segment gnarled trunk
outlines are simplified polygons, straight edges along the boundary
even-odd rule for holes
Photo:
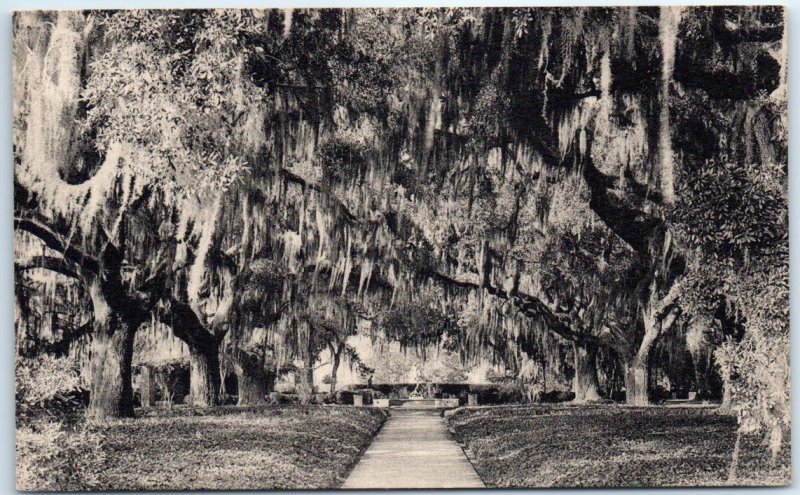
[[[220,343],[225,333],[215,334],[209,331],[207,327],[200,319],[195,311],[186,303],[173,299],[168,299],[168,310],[160,311],[157,315],[162,322],[172,328],[174,335],[186,343],[190,353],[190,399],[192,406],[207,407],[219,404],[221,381],[220,358]]]
[[[573,380],[573,391],[575,394],[573,401],[577,403],[583,403],[591,401],[596,401],[600,399],[596,362],[598,349],[594,344],[586,343],[580,343],[574,342],[573,349],[575,374]]]
[[[92,337],[91,352],[90,402],[87,413],[90,418],[134,417],[133,394],[131,379],[131,372],[135,327],[121,323],[115,315],[103,322],[97,322],[95,331]]]
[[[219,404],[219,392],[221,384],[219,354],[218,344],[209,342],[204,345],[189,346],[190,354],[190,392],[191,404],[198,407],[207,407]]]
[[[667,310],[668,302],[674,298],[675,292],[680,286],[674,283],[667,295],[655,303],[652,298],[643,313],[644,334],[637,351],[625,364],[626,403],[630,405],[643,406],[649,404],[648,390],[649,386],[650,362],[650,356],[652,348],[661,334],[669,329],[674,324],[680,313],[676,306]]]
[[[241,369],[236,372],[238,383],[238,398],[237,405],[241,406],[248,405],[258,405],[266,402],[265,396],[268,390],[267,379],[266,373],[262,370],[250,370],[246,371]]]
[[[94,317],[91,350],[90,403],[87,413],[91,418],[134,417],[132,382],[132,361],[134,337],[138,324],[134,322],[126,322],[110,308],[99,282],[90,283],[89,291],[93,306]]]
[[[659,329],[656,323],[650,318],[645,317],[645,333],[636,354],[631,357],[625,364],[625,376],[626,402],[628,405],[641,406],[649,405],[648,386],[649,388],[649,365],[650,353],[659,333]]]
[[[298,379],[297,388],[300,401],[303,404],[308,404],[312,401],[314,392],[313,385],[313,367],[309,365],[302,368],[298,369]]]
[[[234,368],[238,384],[238,398],[237,405],[258,405],[266,402],[266,395],[269,391],[268,377],[261,360],[244,352],[238,351],[234,357],[235,361]]]
[[[649,374],[648,365],[646,361],[635,358],[625,365],[626,404],[637,406],[645,406],[649,404],[648,388]]]

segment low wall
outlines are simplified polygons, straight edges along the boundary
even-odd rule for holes
[[[374,407],[386,408],[390,407],[413,408],[435,408],[439,409],[444,408],[455,408],[459,406],[459,399],[455,398],[449,398],[445,399],[373,399],[372,403]]]

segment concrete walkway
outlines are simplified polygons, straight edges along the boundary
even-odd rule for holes
[[[414,411],[392,410],[392,414],[341,488],[346,489],[456,488],[486,488],[459,446],[454,440],[437,411]]]

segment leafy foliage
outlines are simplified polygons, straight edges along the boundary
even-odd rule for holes
[[[38,427],[24,426],[17,429],[16,434],[17,478],[17,489],[25,491],[76,491],[95,490],[102,486],[103,476],[98,467],[102,466],[106,458],[103,449],[104,435],[89,427],[81,427],[76,430],[65,430],[60,423],[54,422],[39,423]]]
[[[77,364],[73,359],[56,357],[45,354],[34,359],[28,358],[16,358],[15,368],[17,424],[25,424],[42,420],[60,421],[74,419],[69,418],[82,410],[81,394],[83,391],[79,377]]]
[[[705,254],[732,263],[746,263],[750,257],[760,257],[779,254],[777,250],[784,250],[787,243],[788,222],[785,192],[786,177],[781,167],[774,164],[763,164],[719,163],[710,160],[697,174],[688,175],[682,182],[681,205],[675,209],[676,223],[689,248],[701,248]]]
[[[18,358],[15,364],[16,396],[16,457],[17,489],[28,491],[75,490],[90,490],[100,488],[102,476],[98,468],[106,460],[102,447],[105,437],[94,428],[83,423],[81,414],[83,406],[76,363],[68,358],[56,358],[46,354],[36,359]]]

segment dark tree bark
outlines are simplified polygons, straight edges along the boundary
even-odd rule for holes
[[[338,369],[340,365],[341,360],[341,356],[344,349],[344,343],[339,343],[334,350],[334,346],[331,346],[332,362],[332,366],[330,378],[330,393],[331,395],[335,394],[336,390]]]
[[[93,312],[90,369],[90,403],[87,413],[90,417],[97,418],[134,416],[131,373],[134,333],[149,316],[148,310],[126,285],[122,274],[125,255],[124,247],[117,246],[101,232],[97,233],[100,249],[92,252],[83,251],[76,245],[67,241],[71,234],[71,227],[67,222],[44,218],[34,214],[32,218],[15,218],[15,227],[26,231],[42,240],[49,248],[60,253],[63,258],[56,264],[51,263],[41,266],[78,279],[88,290]],[[36,203],[20,185],[21,196]],[[118,237],[125,238],[124,222]]]
[[[89,417],[96,418],[119,417],[134,417],[132,382],[132,358],[135,333],[143,320],[140,315],[115,312],[110,304],[108,292],[103,290],[104,283],[95,282],[90,285],[90,296],[92,301],[94,315],[91,351],[90,404],[87,412]]]
[[[206,345],[189,346],[190,356],[190,392],[191,404],[198,407],[207,407],[219,405],[219,392],[221,385],[219,353],[218,344],[210,343]]]
[[[239,391],[237,405],[243,406],[248,405],[258,405],[266,402],[265,398],[268,391],[267,376],[263,371],[259,371],[251,370],[250,372],[238,371],[237,376]]]
[[[221,383],[220,364],[220,344],[224,333],[215,334],[208,330],[188,304],[169,298],[164,301],[165,306],[158,314],[161,321],[172,328],[174,335],[186,343],[190,353],[190,397],[192,405],[203,407],[219,405]]]
[[[88,409],[88,416],[94,418],[121,417],[134,417],[133,396],[131,378],[131,369],[135,329],[130,326],[120,322],[114,317],[103,322],[98,322],[92,338],[91,349],[91,366],[90,403]]]
[[[238,398],[237,405],[258,405],[266,402],[266,394],[270,391],[269,378],[264,368],[264,364],[260,359],[245,352],[239,351],[235,351],[234,362],[234,370],[237,378],[238,386]]]
[[[580,343],[574,342],[573,347],[575,374],[573,380],[573,390],[575,394],[574,402],[578,403],[582,403],[599,400],[601,398],[599,392],[599,382],[597,372],[597,354],[598,350],[596,346],[590,343]]]

